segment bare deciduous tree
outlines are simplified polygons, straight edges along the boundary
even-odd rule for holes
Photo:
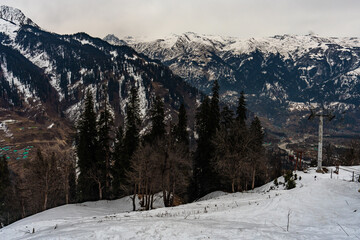
[[[166,137],[156,140],[152,143],[146,143],[140,146],[136,152],[135,152],[131,162],[131,170],[127,174],[128,180],[130,184],[129,188],[133,190],[133,208],[135,211],[135,199],[137,195],[141,199],[140,203],[145,210],[152,209],[153,199],[155,193],[162,192],[165,206],[173,206],[173,200],[175,193],[180,194],[185,191],[191,174],[191,164],[190,159],[187,154],[186,148],[172,141],[168,135]]]
[[[73,152],[71,149],[62,147],[55,145],[57,146],[47,146],[41,149],[38,149],[36,157],[26,164],[26,177],[28,185],[33,193],[38,193],[42,203],[41,210],[46,210],[49,206],[56,205],[63,203],[69,203],[70,188],[69,179],[75,170],[74,165],[75,165]],[[61,196],[65,196],[63,201],[59,200]]]

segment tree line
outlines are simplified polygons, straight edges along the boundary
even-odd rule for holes
[[[195,118],[196,149],[191,151],[186,107],[183,102],[178,109],[176,122],[166,123],[166,111],[163,99],[157,95],[153,97],[146,125],[141,117],[138,91],[135,86],[130,89],[127,101],[124,123],[116,126],[113,112],[108,102],[107,89],[103,87],[99,111],[95,111],[93,96],[91,91],[86,92],[80,116],[75,126],[76,132],[70,144],[60,144],[38,148],[36,156],[25,164],[22,177],[9,170],[5,156],[0,159],[0,223],[6,224],[34,213],[63,204],[106,199],[114,199],[131,195],[133,210],[140,209],[153,209],[154,194],[161,193],[164,205],[168,207],[184,202],[193,201],[213,191],[220,190],[230,192],[245,191],[261,185],[282,174],[280,159],[276,152],[269,152],[263,147],[264,130],[258,117],[248,119],[245,94],[241,92],[235,112],[227,106],[220,106],[219,85],[215,80],[211,96],[205,96],[198,107]],[[347,151],[347,156],[352,156],[353,162],[359,162],[355,157],[359,151],[355,144],[354,149]]]
[[[211,97],[204,96],[195,116],[196,147],[195,151],[190,151],[187,113],[184,103],[179,106],[176,123],[166,124],[164,100],[156,95],[151,102],[151,108],[148,113],[149,123],[147,131],[141,132],[145,124],[141,118],[138,91],[135,86],[130,89],[126,107],[126,115],[123,124],[115,126],[114,115],[108,102],[107,89],[101,91],[100,111],[96,111],[91,91],[86,92],[80,116],[75,127],[76,131],[73,146],[69,145],[60,147],[49,146],[38,150],[36,156],[26,164],[26,178],[28,183],[21,189],[21,184],[14,185],[12,189],[4,192],[12,192],[2,199],[15,199],[18,195],[19,203],[12,209],[17,209],[19,218],[62,204],[107,199],[114,199],[130,195],[133,201],[133,210],[137,209],[136,204],[140,203],[141,209],[153,209],[154,194],[161,192],[165,207],[173,206],[182,202],[192,201],[215,190],[233,191],[242,191],[255,187],[266,170],[265,150],[262,146],[264,133],[259,120],[256,116],[247,127],[246,103],[244,93],[240,96],[236,114],[226,106],[220,109],[219,90],[219,83],[215,80]],[[11,180],[10,178],[0,181],[4,187]],[[2,210],[2,222],[6,222],[6,211]],[[4,200],[2,206],[6,205]]]
[[[140,131],[144,125],[140,116],[139,100],[136,86],[131,88],[126,107],[126,114],[123,126],[114,126],[114,119],[105,102],[97,116],[95,112],[91,92],[87,93],[84,105],[84,110],[78,122],[76,142],[79,172],[77,184],[78,201],[110,199],[128,195],[132,195],[134,211],[137,197],[143,209],[151,209],[155,193],[161,192],[165,206],[173,206],[175,198],[180,198],[186,201],[191,201],[215,190],[240,191],[252,189],[270,177],[269,171],[270,167],[263,144],[264,133],[260,120],[256,117],[250,121],[248,127],[245,93],[241,93],[235,114],[228,106],[220,107],[219,90],[218,82],[214,81],[211,97],[204,97],[195,115],[196,148],[195,152],[190,152],[187,114],[184,104],[180,106],[176,123],[166,124],[165,117],[164,101],[158,96],[154,96],[149,113],[150,124],[147,130],[140,135]]]

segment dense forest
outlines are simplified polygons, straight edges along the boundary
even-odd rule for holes
[[[148,114],[148,122],[146,126],[140,116],[138,89],[132,86],[126,106],[126,114],[123,124],[117,125],[108,100],[107,89],[103,88],[100,111],[95,112],[93,92],[87,92],[81,114],[74,127],[75,131],[68,144],[62,143],[37,149],[36,157],[24,163],[24,174],[20,176],[9,170],[5,155],[0,160],[0,223],[4,225],[46,209],[65,204],[106,199],[110,200],[130,195],[133,201],[133,209],[136,210],[136,198],[140,199],[141,209],[148,210],[153,208],[154,193],[162,193],[164,206],[168,207],[193,201],[211,192],[218,190],[229,192],[246,191],[261,185],[283,174],[279,151],[264,148],[264,130],[258,116],[248,120],[245,93],[241,92],[235,112],[229,106],[220,106],[218,81],[215,81],[212,88],[212,96],[204,96],[198,107],[195,119],[195,127],[196,145],[191,147],[187,114],[184,104],[180,104],[175,121],[166,121],[166,109],[164,109],[164,100],[156,95],[151,102],[151,108]],[[359,164],[360,146],[354,143],[340,158],[343,164]],[[330,148],[325,150],[327,164],[336,164]]]

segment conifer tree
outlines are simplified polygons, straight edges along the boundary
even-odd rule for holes
[[[164,136],[166,132],[165,126],[165,121],[164,104],[161,98],[157,96],[156,96],[153,102],[153,105],[151,111],[150,109],[151,117],[152,127],[150,135],[151,135],[152,140],[154,140],[158,138],[162,138]]]
[[[126,157],[130,159],[139,144],[139,129],[141,124],[140,111],[139,99],[138,95],[138,91],[136,87],[132,87],[130,91],[129,101],[126,108],[126,124],[124,140],[124,145],[126,156]]]
[[[231,191],[233,192],[238,191],[243,189],[241,180],[244,179],[246,168],[246,163],[248,156],[248,150],[250,143],[249,135],[246,133],[246,129],[238,122],[234,122],[228,129],[226,125],[222,125],[221,129],[217,132],[213,140],[213,143],[215,147],[215,151],[212,163],[220,178],[225,188],[224,190],[230,190],[229,186],[231,186]]]
[[[185,145],[186,146],[190,145],[189,144],[189,136],[187,130],[187,115],[185,107],[183,103],[180,105],[178,117],[178,122],[175,126],[175,137],[176,141]]]
[[[214,145],[212,140],[220,126],[219,92],[219,86],[217,80],[216,80],[212,89],[213,92],[211,100],[207,97],[205,97],[196,114],[196,130],[198,134],[197,149],[194,158],[194,172],[192,187],[192,197],[195,199],[219,188],[220,183],[217,175],[212,166],[211,162],[214,152]]]
[[[265,155],[265,151],[262,145],[263,145],[263,141],[264,135],[261,123],[258,117],[255,117],[251,123],[250,128],[250,135],[252,140],[251,141],[250,147],[251,151],[250,158],[249,157],[252,170],[252,189],[254,189],[255,185],[255,181],[256,173],[260,166],[263,165],[262,160],[263,160]]]
[[[220,117],[219,96],[219,88],[220,88],[217,80],[216,79],[212,88],[212,96],[210,104],[211,110],[209,121],[210,121],[210,127],[209,129],[211,136],[214,136],[216,132],[220,127]]]
[[[260,120],[258,120],[260,119],[256,116],[251,123],[250,128],[250,134],[253,136],[252,147],[256,153],[257,152],[258,152],[263,149],[262,148],[263,141],[264,135]]]
[[[111,158],[111,146],[113,141],[111,133],[113,126],[113,117],[109,111],[110,107],[107,101],[108,96],[107,92],[107,88],[103,88],[103,95],[104,99],[103,104],[103,108],[100,114],[98,125],[98,141],[99,147],[98,145],[97,168],[99,173],[101,172],[100,176],[103,186],[105,183],[105,189],[104,193],[105,197],[109,197],[111,195],[110,190],[111,176],[110,171],[111,162],[110,164]]]
[[[245,123],[247,118],[246,113],[247,111],[246,106],[246,102],[243,90],[240,95],[238,104],[237,111],[236,110],[237,115],[236,120],[241,123],[241,124],[245,126]]]
[[[78,167],[80,171],[78,178],[78,188],[77,186],[78,196],[80,201],[94,200],[98,200],[98,191],[97,185],[95,181],[91,179],[90,174],[97,166],[97,161],[96,156],[98,145],[97,139],[96,116],[94,109],[94,104],[92,95],[90,91],[87,91],[85,99],[85,106],[83,111],[77,124],[77,139],[76,144],[78,160]]]
[[[197,147],[196,151],[194,155],[193,172],[193,177],[190,192],[190,197],[192,201],[200,197],[205,193],[205,189],[204,182],[205,180],[203,174],[204,173],[203,169],[206,165],[206,160],[209,156],[208,154],[209,152],[205,150],[208,146],[209,130],[210,104],[210,99],[206,96],[197,110],[196,117],[196,132],[198,136],[197,143]]]
[[[234,115],[233,111],[227,106],[225,106],[221,112],[221,124],[225,129],[229,129],[232,126],[233,122],[234,118],[233,120]]]
[[[124,143],[122,126],[119,126],[116,132],[116,134],[114,144],[114,148],[113,159],[114,165],[112,173],[113,177],[113,184],[112,182],[114,196],[116,197],[120,197],[122,193],[122,189],[121,189],[126,183],[126,170],[129,170],[130,166],[130,162],[128,158],[125,157]]]

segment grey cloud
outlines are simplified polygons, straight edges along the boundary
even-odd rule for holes
[[[324,36],[360,36],[358,13],[360,9],[360,1],[356,0],[130,0],[106,0],[102,1],[96,0],[58,0],[54,1],[38,0],[2,0],[1,4],[5,4],[19,8],[39,25],[47,30],[60,33],[71,33],[83,31],[95,36],[102,37],[109,33],[113,33],[121,37],[127,35],[160,37],[172,33],[181,33],[187,31],[193,31],[208,34],[217,34],[247,38],[252,37],[270,36],[277,34],[306,34],[311,31]]]

